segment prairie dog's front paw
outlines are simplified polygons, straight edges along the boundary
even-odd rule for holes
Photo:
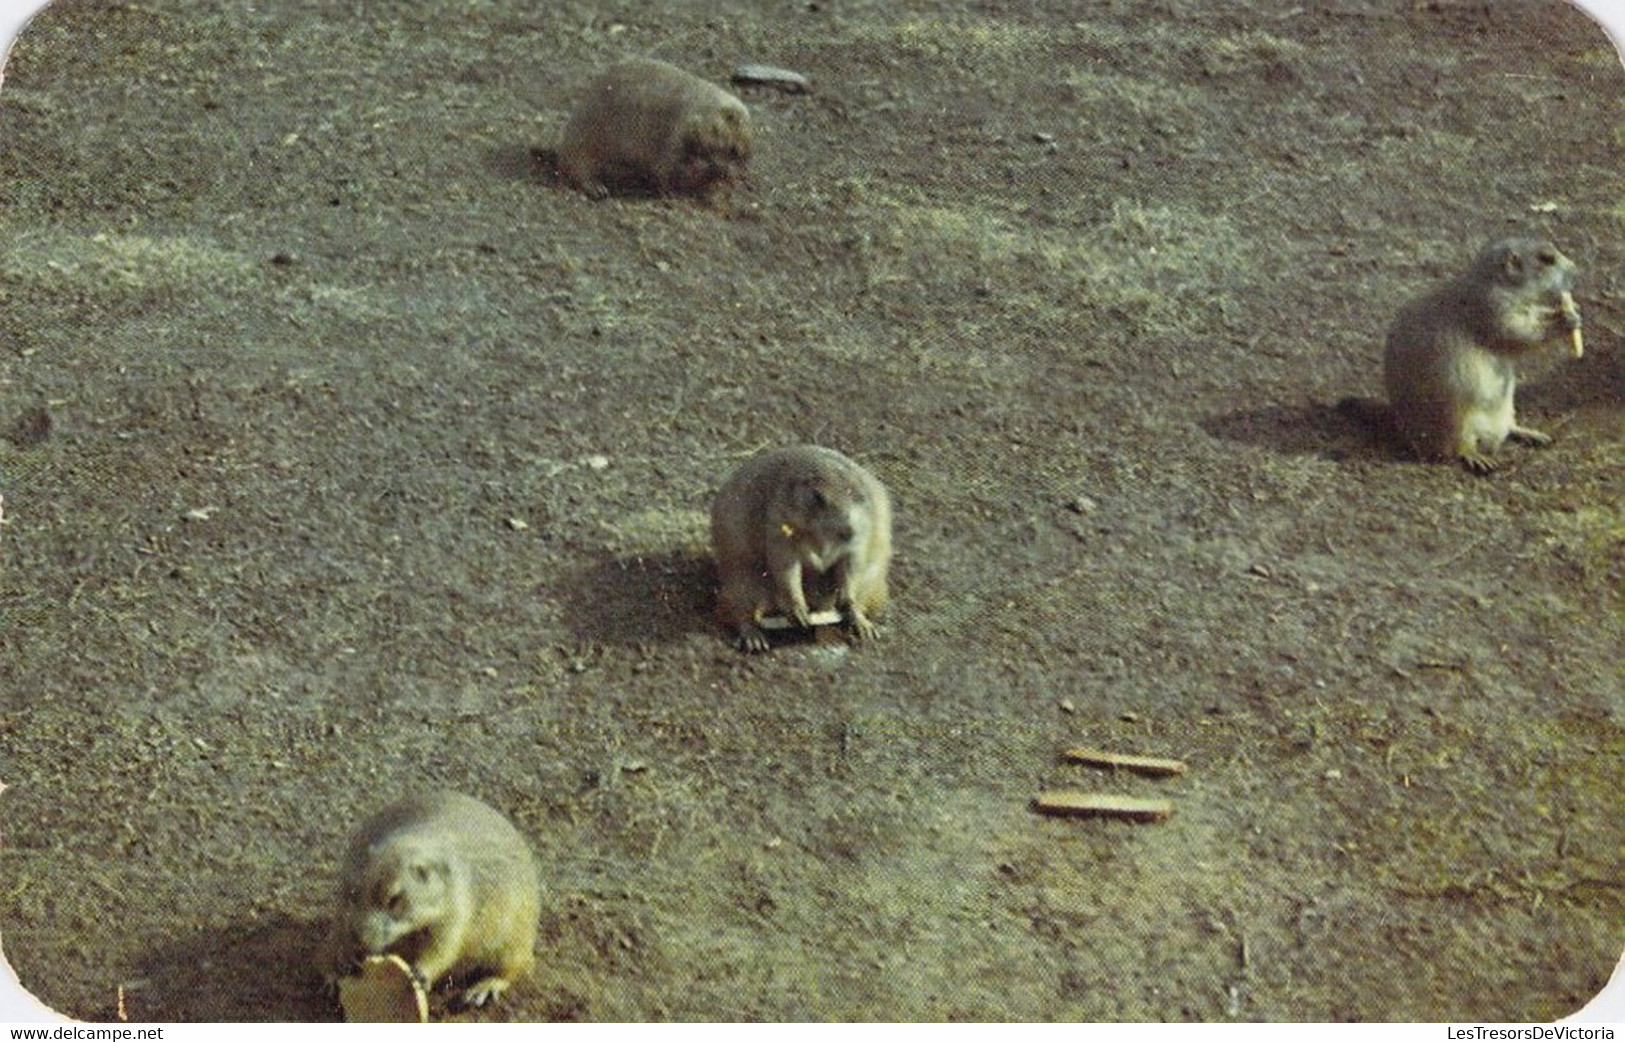
[[[461,994],[460,1001],[463,1006],[476,1008],[483,1007],[498,1000],[508,987],[510,982],[500,977],[492,976],[483,979],[466,988]]]

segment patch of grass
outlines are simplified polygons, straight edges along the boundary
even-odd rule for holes
[[[604,544],[609,551],[618,557],[675,552],[701,557],[709,555],[709,520],[704,512],[692,510],[649,509],[632,515],[606,517],[601,520],[606,533]]]
[[[1163,78],[1123,75],[1091,64],[1070,69],[1061,81],[1076,90],[1080,100],[1095,108],[1110,112],[1112,120],[1160,124],[1169,121],[1172,115],[1198,116],[1207,104],[1207,95],[1197,88]]]
[[[1053,44],[1053,37],[1038,27],[1006,22],[970,21],[912,18],[902,22],[892,29],[894,44],[910,53],[935,59],[968,57],[1007,60],[1014,52],[1047,48]]]
[[[1625,510],[1616,502],[1600,499],[1595,502],[1578,506],[1572,513],[1565,512],[1554,514],[1548,523],[1553,537],[1561,542],[1563,556],[1588,576],[1606,577],[1610,575],[1619,576],[1625,559]]]
[[[1229,76],[1258,73],[1273,77],[1291,73],[1307,52],[1303,44],[1261,31],[1249,31],[1234,36],[1216,37],[1200,41],[1191,51],[1197,65],[1204,74],[1212,76]]]
[[[1615,72],[1619,69],[1621,62],[1621,55],[1619,51],[1610,47],[1601,47],[1582,50],[1573,60],[1575,64],[1585,68],[1594,69],[1605,69],[1611,72]]]
[[[0,250],[0,286],[35,296],[65,294],[108,302],[168,295],[181,291],[214,290],[257,278],[254,263],[243,255],[193,239],[98,233],[91,235],[52,234],[12,236]]]
[[[1200,312],[1219,291],[1227,289],[1242,273],[1256,269],[1256,250],[1225,215],[1198,213],[1124,199],[1117,200],[1093,228],[1075,230],[1030,228],[990,206],[946,205],[919,195],[872,183],[862,193],[865,223],[877,229],[880,248],[871,252],[871,285],[879,289],[917,279],[917,258],[932,257],[935,276],[956,278],[972,284],[984,279],[1013,284],[1014,298],[1004,292],[1005,309],[1038,310],[1089,307],[1136,315],[1146,323],[1191,331],[1207,321]]]

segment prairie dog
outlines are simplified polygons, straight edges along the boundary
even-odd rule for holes
[[[839,609],[858,641],[877,635],[872,617],[881,613],[888,600],[887,576],[891,555],[891,500],[885,488],[873,474],[839,452],[810,444],[764,451],[738,467],[717,493],[711,510],[711,528],[720,581],[718,615],[722,623],[735,631],[743,651],[766,651],[769,642],[759,623],[764,614],[778,611],[798,626],[809,626],[812,611]]]
[[[555,156],[562,176],[594,198],[603,198],[612,186],[639,184],[662,194],[708,194],[716,184],[742,179],[752,151],[750,118],[746,106],[734,95],[668,63],[639,57],[612,66],[591,83],[566,124]]]
[[[482,1006],[494,999],[533,965],[540,904],[540,871],[529,844],[501,813],[473,798],[447,791],[404,799],[371,816],[352,837],[341,872],[336,913],[326,945],[318,955],[321,970],[330,983],[352,971],[361,956],[389,953],[403,956],[429,988],[445,977],[467,982],[460,996],[463,1005]]]
[[[1577,357],[1581,352],[1580,316],[1571,296],[1575,265],[1546,240],[1515,238],[1495,242],[1484,248],[1466,273],[1404,306],[1388,333],[1384,361],[1385,384],[1397,431],[1416,453],[1426,458],[1458,458],[1471,472],[1488,473],[1499,465],[1492,455],[1509,437],[1533,445],[1549,444],[1550,436],[1517,424],[1514,414],[1515,361],[1567,332]]]

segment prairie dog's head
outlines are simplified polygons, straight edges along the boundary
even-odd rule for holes
[[[1474,279],[1488,285],[1504,330],[1521,339],[1534,342],[1580,327],[1580,317],[1572,295],[1576,266],[1550,242],[1538,239],[1508,239],[1493,243],[1480,254],[1473,268]]]
[[[1549,293],[1554,300],[1561,292],[1572,291],[1575,265],[1549,241],[1529,238],[1502,240],[1492,243],[1480,253],[1474,264],[1473,273],[1479,281],[1506,288],[1531,290],[1540,293]]]
[[[353,917],[353,928],[358,945],[367,954],[378,954],[397,949],[400,942],[446,919],[455,907],[453,869],[445,856],[416,842],[396,842],[374,851],[361,875],[347,885],[344,897]]]
[[[682,190],[700,190],[716,184],[743,181],[753,150],[749,113],[743,103],[730,95],[724,95],[714,107],[691,115],[682,128],[678,140],[679,155],[675,181]]]
[[[871,522],[870,507],[861,489],[830,481],[809,480],[794,482],[787,488],[773,519],[783,537],[792,542],[803,562],[819,571],[825,571],[852,553],[866,538]]]

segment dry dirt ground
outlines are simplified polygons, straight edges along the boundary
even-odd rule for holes
[[[1567,1014],[1599,990],[1625,944],[1625,606],[1625,166],[1625,73],[1601,30],[1563,3],[907,1],[608,3],[62,0],[18,40],[0,100],[0,485],[0,737],[0,922],[10,959],[36,994],[77,1017],[148,1020],[333,1018],[309,967],[343,835],[383,799],[433,784],[477,794],[512,816],[548,866],[540,964],[494,1019],[1541,1019]],[[1519,406],[1557,439],[1487,479],[1402,459],[1329,408],[1341,395],[1377,393],[1383,328],[1406,297],[1461,268],[1483,240],[1514,231],[1550,233],[1581,266],[1588,356],[1536,366]],[[887,481],[898,507],[894,607],[875,645],[794,644],[746,658],[714,626],[704,510],[724,475],[755,449],[802,440],[844,449]],[[811,76],[811,95],[743,91],[760,129],[753,185],[712,205],[632,196],[597,203],[555,184],[545,154],[581,82],[631,52],[666,58],[722,83],[737,62],[768,61]],[[1047,786],[1167,796],[1177,809],[1163,825],[1041,819],[1028,802]],[[1060,764],[1057,753],[1079,743],[1186,758],[1189,775],[1163,782]]]

